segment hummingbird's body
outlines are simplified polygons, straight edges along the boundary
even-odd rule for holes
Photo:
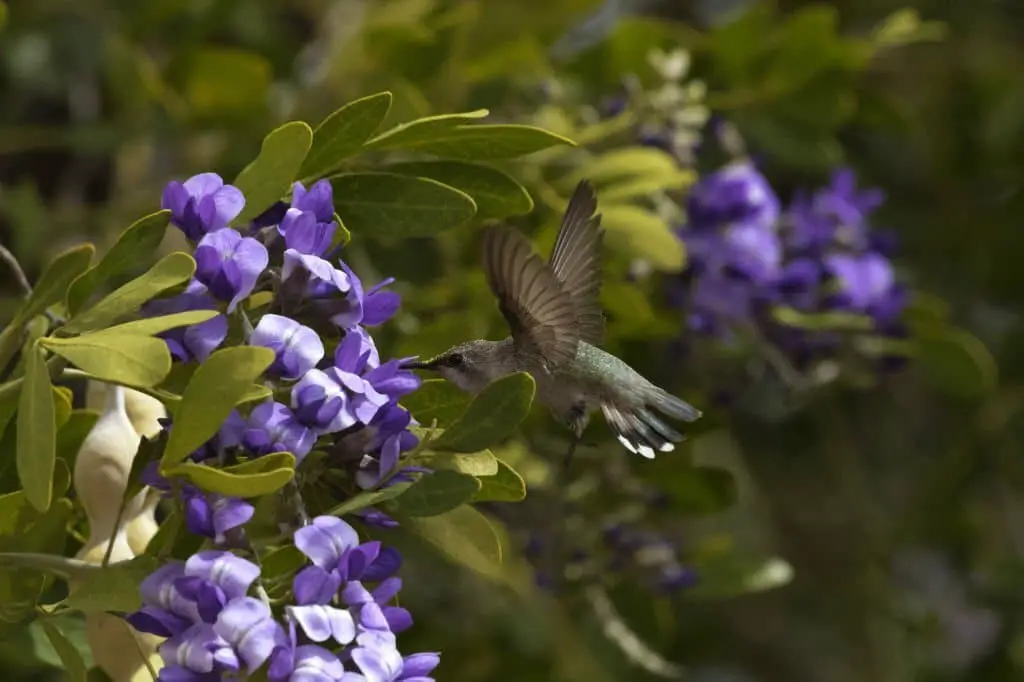
[[[652,459],[656,452],[670,452],[683,437],[654,414],[654,410],[679,420],[693,421],[700,417],[700,411],[648,381],[624,362],[597,347],[604,333],[604,320],[598,299],[601,280],[600,249],[603,235],[599,215],[595,217],[596,199],[585,180],[574,193],[563,219],[550,264],[543,264],[522,235],[506,227],[489,228],[484,238],[484,265],[490,286],[513,333],[502,341],[474,340],[453,347],[430,362],[410,364],[411,368],[433,369],[463,390],[476,394],[496,378],[517,372],[531,373],[536,383],[536,399],[573,430],[579,440],[594,411],[600,410],[620,441],[630,451]]]

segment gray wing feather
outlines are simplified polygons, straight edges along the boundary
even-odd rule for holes
[[[575,356],[579,338],[579,325],[573,300],[550,269],[533,250],[526,238],[518,232],[505,226],[494,226],[485,231],[483,242],[483,263],[489,286],[498,300],[499,308],[509,325],[513,339],[518,347],[541,357],[554,365],[570,362]]]
[[[603,274],[602,257],[603,230],[600,223],[600,214],[596,215],[597,200],[593,189],[587,180],[583,180],[577,186],[567,206],[550,260],[551,269],[573,301],[579,326],[579,339],[598,347],[603,342],[605,319],[599,300]]]

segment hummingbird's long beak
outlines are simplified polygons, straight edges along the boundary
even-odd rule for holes
[[[404,369],[415,370],[415,369],[426,370],[432,370],[436,368],[438,364],[438,360],[434,360],[425,362],[416,360],[403,363],[400,368]]]

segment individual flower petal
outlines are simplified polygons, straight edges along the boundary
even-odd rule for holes
[[[355,639],[356,633],[355,621],[349,611],[324,605],[308,605],[304,606],[287,606],[287,613],[297,622],[309,639],[315,642],[323,642],[332,638],[341,645],[347,645]]]
[[[340,262],[341,269],[347,274],[351,286],[342,304],[339,304],[337,311],[329,318],[332,323],[343,329],[351,329],[361,324],[375,326],[382,323],[391,317],[397,309],[400,300],[395,293],[379,291],[383,287],[389,285],[394,279],[389,279],[382,282],[368,292],[364,292],[361,281],[345,262]]]
[[[248,522],[254,514],[254,506],[238,498],[230,498],[214,494],[207,494],[192,486],[184,486],[182,492],[185,509],[186,526],[190,532],[212,538],[216,543],[223,543],[227,532]]]
[[[287,635],[278,623],[273,620],[269,607],[257,599],[248,597],[231,601],[221,613],[214,627],[215,632],[230,644],[244,663],[248,673],[252,673],[267,660],[276,647],[287,641]]]
[[[334,234],[337,228],[337,224],[331,220],[320,222],[314,213],[307,211],[303,211],[293,207],[288,209],[278,228],[280,232],[284,234],[286,247],[299,253],[317,256],[322,256],[330,246]]]
[[[395,647],[379,646],[370,647],[364,646],[355,648],[352,652],[352,659],[356,664],[367,682],[394,682],[402,672],[403,661],[401,655]]]
[[[339,518],[328,516],[318,516],[311,523],[296,531],[294,535],[295,546],[317,566],[328,571],[336,569],[346,551],[359,544],[358,533],[348,524]]]
[[[409,680],[412,678],[424,678],[429,676],[440,663],[440,654],[435,652],[424,652],[406,656],[403,660],[403,667],[400,680]]]
[[[239,669],[238,659],[228,642],[218,635],[213,626],[202,622],[190,628],[185,632],[164,642],[160,647],[160,654],[166,663],[179,666],[200,673],[207,673],[215,670],[228,670],[235,671]]]
[[[347,273],[335,268],[327,261],[315,255],[305,254],[293,249],[287,249],[283,254],[282,280],[288,282],[299,275],[305,276],[304,295],[311,299],[329,298],[349,293],[351,286],[351,281]],[[344,305],[344,299],[339,299],[338,306]]]
[[[226,551],[207,550],[198,552],[187,560],[185,566],[185,574],[205,579],[221,588],[228,600],[244,596],[253,583],[260,576],[260,568],[253,563]]]
[[[233,229],[225,228],[208,233],[199,241],[194,254],[197,265],[195,277],[206,286],[211,294],[221,300],[228,301],[227,312],[232,312],[239,302],[251,294],[258,279],[269,263],[269,256],[263,244],[251,237],[243,237]]]
[[[409,611],[401,607],[393,606],[382,606],[381,609],[390,630],[396,634],[405,631],[413,625],[413,620]]]
[[[268,371],[286,379],[298,379],[315,366],[324,356],[325,352],[323,344],[319,336],[314,330],[287,317],[273,314],[265,314],[261,319],[249,337],[249,344],[270,348],[275,351],[275,359]]]
[[[247,428],[243,436],[243,445],[256,455],[260,455],[283,451],[291,452],[300,463],[311,450],[316,441],[316,434],[310,429],[299,421],[286,405],[269,400],[255,407],[250,414]]]
[[[313,184],[308,190],[299,182],[293,183],[292,206],[300,210],[313,213],[319,222],[329,222],[333,220],[334,213],[333,196],[333,189],[329,180],[323,179]]]
[[[342,579],[337,570],[326,570],[318,566],[314,565],[305,567],[297,573],[293,581],[293,594],[297,605],[328,604],[336,596],[341,586]]]

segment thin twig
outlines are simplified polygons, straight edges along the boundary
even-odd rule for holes
[[[17,258],[5,247],[0,244],[0,257],[8,266],[14,275],[19,286],[22,289],[25,299],[31,296],[33,289],[26,276]]]

